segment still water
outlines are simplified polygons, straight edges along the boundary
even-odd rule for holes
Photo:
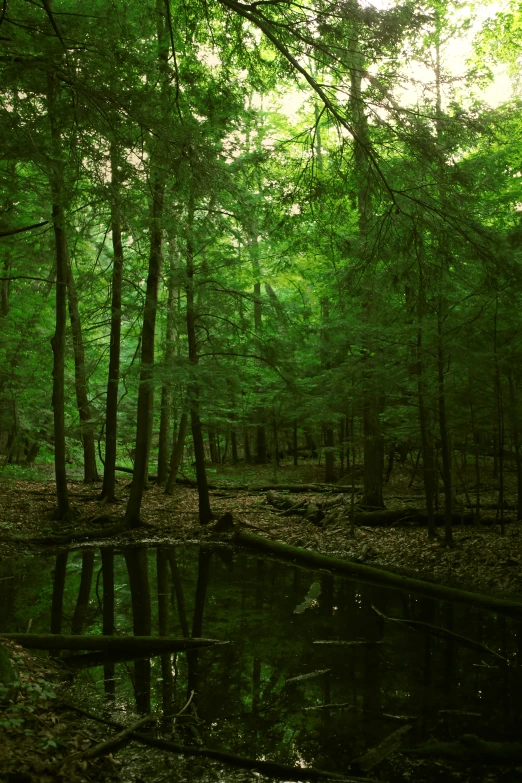
[[[522,708],[521,668],[522,635],[519,622],[475,608],[435,600],[221,548],[139,546],[123,549],[78,550],[57,556],[0,561],[0,627],[4,632],[65,633],[205,637],[230,643],[187,653],[172,653],[135,661],[84,655],[68,661],[72,690],[85,708],[121,717],[152,711],[159,716],[162,735],[179,742],[230,751],[241,755],[346,773],[349,763],[406,723],[413,727],[403,742],[406,749],[432,737],[449,741],[469,732],[484,740],[519,740]],[[429,632],[384,620],[373,607],[388,617],[418,620],[449,629],[499,652],[508,662]]]

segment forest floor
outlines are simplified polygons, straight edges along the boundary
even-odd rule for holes
[[[440,537],[435,542],[428,540],[427,529],[411,522],[377,527],[357,526],[352,537],[348,525],[335,522],[322,527],[297,516],[283,516],[267,502],[266,493],[222,489],[210,491],[212,509],[217,519],[226,512],[231,512],[237,526],[243,525],[264,537],[337,557],[360,558],[363,551],[365,563],[456,586],[512,597],[522,596],[522,524],[512,521],[505,524],[505,534],[501,534],[494,507],[498,497],[497,481],[491,478],[489,483],[481,488],[482,518],[484,525],[454,525],[454,548],[446,548],[443,538],[443,529],[439,527]],[[53,481],[10,480],[0,483],[0,556],[19,553],[37,545],[38,540],[60,532],[60,524],[50,518],[55,505]],[[212,525],[203,527],[199,524],[196,488],[177,485],[172,496],[165,495],[161,488],[152,483],[143,500],[142,519],[146,527],[120,535],[117,542],[145,540],[151,543],[162,541],[177,543],[207,541],[213,536]],[[120,505],[105,507],[97,499],[101,486],[70,482],[70,499],[77,516],[69,527],[80,537],[83,531],[99,527],[101,541],[104,528],[103,515],[110,514],[115,521],[123,516],[130,483],[125,477],[119,484]],[[413,466],[407,464],[396,467],[385,487],[385,504],[388,509],[424,508],[424,500],[420,471],[412,484]],[[209,469],[209,482],[220,487],[276,483],[272,466],[247,467],[215,466]],[[277,469],[278,484],[309,484],[322,482],[324,472],[323,467],[305,464],[297,467],[287,464]],[[507,474],[505,480],[505,502],[513,508],[516,498],[516,475]],[[291,499],[322,504],[327,494],[305,491],[300,494],[292,494]],[[457,494],[457,500],[465,506],[467,497]],[[512,511],[505,511],[506,517],[512,519],[517,515]]]
[[[264,537],[338,557],[359,558],[364,550],[364,560],[369,564],[483,592],[522,598],[522,524],[510,521],[501,536],[495,510],[484,511],[484,525],[454,526],[455,548],[447,549],[442,539],[429,541],[426,528],[405,523],[382,527],[357,527],[352,537],[347,525],[335,523],[321,527],[296,516],[283,516],[267,502],[266,493],[243,490],[219,489],[211,490],[211,503],[216,519],[230,511],[237,526],[245,526]],[[105,738],[107,730],[59,705],[62,698],[66,698],[68,686],[63,673],[47,658],[40,658],[10,642],[5,645],[22,682],[8,717],[16,722],[2,733],[4,717],[0,719],[0,732],[7,741],[0,740],[0,780],[9,783],[49,782],[56,779],[77,782],[120,780],[118,756],[106,755],[92,761],[70,761],[70,757]],[[0,558],[39,551],[38,540],[60,531],[60,525],[50,519],[55,505],[54,482],[10,479],[0,481]],[[167,496],[154,483],[144,496],[142,518],[147,527],[119,535],[116,542],[179,543],[211,542],[216,536],[211,525],[203,527],[198,522],[196,489],[178,485],[173,496]],[[122,518],[130,483],[125,477],[118,483],[121,505],[105,507],[97,499],[101,487],[70,482],[71,501],[76,513],[72,525],[80,540],[83,532],[98,524],[101,538],[88,544],[110,543],[103,537],[104,523],[94,518],[110,513],[114,518]],[[395,763],[397,774],[413,783],[429,783],[453,778],[468,781],[510,781],[520,779],[522,768],[498,768],[484,777],[437,762],[439,767],[410,762],[401,754],[390,759],[389,775]],[[409,464],[395,469],[384,493],[388,510],[424,507],[420,473],[412,482],[413,466]],[[235,469],[225,466],[209,470],[209,480],[218,487],[275,483],[273,467]],[[216,767],[192,768],[176,756],[176,774],[168,776],[170,780],[226,781],[230,783],[268,780],[264,777],[233,769],[219,774]],[[278,484],[315,483],[323,481],[323,468],[305,464],[298,467],[283,465],[277,472]],[[494,479],[481,489],[481,502],[493,509],[499,492]],[[290,497],[320,504],[328,495],[305,491]],[[506,502],[513,506],[516,494],[515,479],[509,473],[506,479]],[[139,773],[132,780],[148,779],[147,758],[140,749]]]

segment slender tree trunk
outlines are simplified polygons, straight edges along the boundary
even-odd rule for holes
[[[133,632],[135,636],[150,636],[152,631],[151,612],[151,598],[148,573],[148,565],[147,548],[143,546],[125,548],[124,555],[128,572],[131,597],[133,620]],[[143,714],[150,712],[150,659],[135,660],[135,680],[134,684],[137,708],[138,713]]]
[[[65,586],[68,552],[60,552],[56,557],[53,581],[51,611],[51,622],[50,629],[53,634],[62,634],[63,608],[63,602]]]
[[[497,419],[499,467],[499,490],[497,516],[500,512],[500,517],[501,535],[505,534],[504,517],[504,434],[504,410],[501,373],[498,358],[497,331],[498,319],[498,295],[497,293],[494,320],[494,354],[495,376],[495,390],[497,413]]]
[[[166,485],[165,492],[167,494],[172,495],[183,453],[186,436],[188,421],[188,414],[183,411],[181,418],[178,432],[176,437],[173,442],[173,447],[169,474]]]
[[[55,332],[51,342],[53,353],[53,391],[52,400],[54,423],[54,455],[57,498],[58,507],[56,513],[57,518],[64,519],[70,515],[66,470],[65,420],[65,380],[64,376],[67,315],[67,284],[69,261],[64,204],[65,199],[64,166],[62,159],[60,124],[58,106],[60,88],[58,78],[54,72],[50,71],[48,76],[47,99],[48,116],[51,133],[52,162],[49,176],[52,200],[52,217],[56,255],[56,323]]]
[[[294,420],[293,429],[293,462],[294,466],[298,466],[298,433],[297,422],[298,421]]]
[[[162,485],[168,480],[168,446],[170,430],[170,418],[172,403],[172,382],[168,380],[162,384],[161,398],[159,442],[158,451],[158,484]],[[166,335],[164,366],[166,372],[170,373],[175,351],[175,308],[177,293],[175,285],[174,270],[171,258],[171,267],[169,271],[168,288]]]
[[[128,527],[136,527],[140,525],[140,512],[143,493],[148,477],[148,461],[150,441],[151,420],[153,407],[153,380],[155,331],[158,297],[158,288],[161,265],[162,231],[160,223],[163,212],[165,186],[162,174],[160,180],[155,183],[153,190],[152,216],[150,232],[150,251],[145,304],[142,329],[140,382],[138,396],[136,440],[133,478],[125,516]]]
[[[116,144],[113,140],[111,147],[111,226],[113,253],[111,316],[108,375],[106,405],[105,434],[105,458],[103,482],[101,497],[111,504],[116,501],[115,489],[116,485],[115,472],[117,445],[117,415],[120,362],[122,288],[123,270],[124,260],[121,227],[120,198],[120,179]]]
[[[75,387],[77,404],[79,413],[81,436],[83,446],[84,462],[84,483],[92,483],[100,480],[96,463],[96,454],[93,422],[91,416],[85,362],[85,355],[78,300],[71,264],[69,262],[67,284],[69,312],[74,353],[75,373]]]
[[[232,458],[233,465],[237,465],[239,460],[238,457],[237,444],[237,440],[236,431],[232,428],[230,435],[231,444]]]
[[[363,505],[375,508],[383,508],[384,442],[381,433],[379,395],[375,376],[376,370],[375,348],[368,339],[363,376],[364,487]],[[356,135],[354,142],[354,157],[357,182],[357,199],[360,236],[363,252],[367,252],[373,210],[372,197],[372,174],[368,151],[370,144],[369,128],[361,88],[364,62],[355,40],[353,57],[354,61],[350,69],[351,97],[350,101]],[[371,327],[371,318],[375,308],[373,278],[375,265],[372,261],[366,280],[367,293],[364,308],[365,320]]]
[[[447,421],[445,386],[445,368],[442,329],[442,321],[439,311],[438,324],[438,340],[437,357],[438,379],[438,402],[439,426],[441,445],[442,471],[444,490],[445,538],[446,546],[453,546],[452,523],[452,494],[451,447]]]
[[[513,374],[509,373],[509,384],[510,398],[512,417],[513,439],[514,443],[517,474],[517,519],[519,522],[522,518],[522,460],[517,410],[517,402]]]
[[[435,528],[434,507],[434,485],[435,471],[433,446],[430,435],[428,421],[428,414],[425,401],[425,390],[422,345],[422,326],[419,325],[417,340],[417,383],[419,414],[419,420],[421,433],[424,491],[425,489],[426,506],[428,518],[428,538],[434,538],[436,534]]]
[[[93,549],[82,552],[82,567],[79,591],[76,606],[72,620],[71,633],[77,635],[82,634],[83,626],[88,608],[92,582],[93,574],[95,553]]]
[[[196,477],[198,490],[199,512],[199,519],[201,524],[207,524],[212,518],[205,465],[205,458],[202,426],[200,417],[199,394],[199,385],[195,381],[190,384],[190,411],[196,469]],[[186,265],[187,330],[189,358],[195,373],[199,358],[195,324],[196,318],[194,296],[194,275],[195,271],[194,258],[194,216],[195,208],[194,197],[192,193],[189,198],[188,231],[187,242]]]
[[[165,185],[166,176],[165,163],[161,156],[162,151],[158,141],[154,140],[150,156],[151,186],[152,199],[149,235],[150,239],[149,261],[143,322],[141,336],[141,365],[137,412],[135,459],[131,488],[125,515],[125,521],[129,527],[138,527],[140,523],[140,513],[143,494],[148,478],[148,465],[152,424],[154,388],[153,378],[156,320],[158,300],[158,289],[162,257],[162,221],[164,209]],[[158,45],[158,64],[161,80],[161,98],[164,116],[168,118],[169,106],[169,87],[168,44],[163,13],[164,9],[161,0],[156,0],[157,35]]]
[[[112,547],[101,547],[103,590],[103,605],[102,634],[112,636],[115,632],[115,601],[114,578],[114,551]],[[106,663],[104,666],[104,690],[106,698],[113,701],[115,697],[115,668],[114,663]]]

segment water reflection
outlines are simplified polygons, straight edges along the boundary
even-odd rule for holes
[[[32,632],[94,633],[147,636],[204,637],[229,641],[230,645],[132,660],[132,656],[76,655],[68,660],[84,699],[101,700],[130,712],[160,714],[162,731],[175,739],[288,763],[304,763],[339,771],[406,721],[414,724],[407,741],[413,744],[430,736],[452,740],[467,732],[489,740],[515,739],[521,715],[521,635],[519,622],[464,607],[311,571],[223,549],[163,546],[154,549],[143,546],[77,551],[48,558],[0,562],[0,585],[9,584],[9,596],[0,593],[0,628],[24,633],[31,620]],[[511,665],[447,639],[384,621],[371,606],[390,616],[440,625],[482,643],[508,657]],[[92,589],[95,572],[98,590]]]

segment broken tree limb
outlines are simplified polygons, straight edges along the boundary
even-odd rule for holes
[[[392,588],[460,603],[476,606],[510,616],[522,617],[522,603],[516,601],[464,590],[395,573],[381,568],[344,559],[333,557],[264,538],[254,533],[238,530],[233,537],[237,544],[259,551],[293,564],[315,569],[323,569],[357,579],[357,581],[386,585]]]
[[[449,630],[441,626],[437,626],[427,622],[400,618],[389,617],[383,613],[372,604],[372,609],[382,618],[386,621],[399,624],[414,630],[419,630],[439,637],[453,640],[462,645],[475,650],[495,656],[505,662],[507,662],[506,658],[495,651],[480,643]]]
[[[224,751],[214,750],[197,746],[189,746],[176,743],[137,732],[133,732],[131,736],[146,745],[163,750],[190,756],[207,758],[242,769],[251,769],[256,770],[266,776],[281,780],[312,781],[334,780],[343,783],[377,783],[375,779],[357,777],[352,775],[344,776],[336,773],[309,767],[296,767],[273,761],[256,759],[240,756]],[[121,725],[111,720],[99,717],[73,705],[65,703],[63,706],[98,722],[121,729]]]
[[[411,725],[408,724],[400,727],[386,738],[381,743],[353,761],[350,766],[354,772],[366,772],[384,760],[399,748],[402,742],[404,735],[410,731]]]
[[[10,639],[28,649],[67,650],[89,650],[119,653],[129,651],[146,654],[152,649],[164,651],[183,651],[230,643],[225,641],[202,638],[177,639],[168,637],[134,636],[123,637],[119,636],[87,635],[37,634],[15,633],[0,633],[0,638]]]
[[[133,739],[133,734],[140,728],[146,724],[154,721],[153,715],[147,715],[126,728],[119,732],[113,737],[85,750],[70,755],[64,758],[60,763],[60,767],[76,761],[93,759],[103,755],[107,755]]]

